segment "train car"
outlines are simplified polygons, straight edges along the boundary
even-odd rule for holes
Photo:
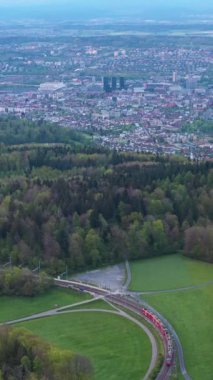
[[[174,354],[173,347],[173,343],[170,335],[168,333],[166,338],[167,346],[167,353],[166,360],[166,364],[169,368],[172,364],[173,360],[173,352]]]
[[[167,355],[166,360],[166,366],[168,367],[172,366],[172,359],[171,355]]]
[[[173,343],[170,335],[167,330],[163,324],[153,313],[149,311],[145,308],[142,308],[140,313],[153,323],[155,327],[159,330],[164,339],[166,346],[167,350],[166,357],[165,363],[166,361],[166,366],[169,367],[172,365],[173,359]]]

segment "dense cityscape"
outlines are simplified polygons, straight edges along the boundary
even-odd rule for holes
[[[133,36],[126,40],[124,35],[109,34],[108,30],[100,31],[101,26],[92,24],[77,26],[71,24],[53,27],[47,30],[44,26],[29,29],[28,38],[24,37],[24,26],[3,28],[5,35],[0,41],[0,54],[2,58],[0,64],[0,114],[11,113],[34,120],[44,119],[71,128],[86,131],[92,134],[95,141],[101,145],[118,150],[143,151],[147,152],[185,155],[193,159],[212,158],[212,127],[213,113],[212,108],[213,100],[212,69],[213,59],[211,41],[211,33],[205,33],[200,39],[196,36],[185,37],[185,46],[180,43],[178,36],[163,36],[162,38],[149,35],[137,45]],[[85,27],[96,28],[93,36],[89,39],[85,37],[77,37],[76,27],[83,36]],[[196,125],[201,121],[204,127],[200,130]]]
[[[213,247],[213,0],[43,0],[0,0],[0,380],[212,380]]]

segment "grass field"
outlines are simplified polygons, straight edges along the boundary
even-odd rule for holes
[[[213,285],[209,285],[204,288],[181,292],[173,293],[166,293],[157,295],[143,296],[146,301],[153,306],[160,312],[170,321],[177,332],[183,346],[187,369],[189,372],[193,380],[199,380],[203,379],[208,380],[212,380],[212,362],[213,340],[213,327],[212,323],[213,309]]]
[[[37,297],[30,298],[24,297],[12,297],[0,296],[0,322],[3,322],[20,318],[37,313],[42,312],[55,307],[56,305],[60,307],[83,301],[91,297],[87,294],[74,292],[70,290],[64,289],[56,289],[51,290],[44,294]]]
[[[199,380],[203,379],[208,380],[212,380],[212,367],[213,333],[212,317],[213,315],[213,285],[209,285],[199,288],[169,293],[161,293],[157,294],[143,295],[142,298],[164,315],[173,325],[179,336],[183,346],[186,362],[186,366],[193,380]],[[134,262],[131,267],[133,278],[132,277],[131,289],[144,291],[153,290],[176,289],[180,287],[184,287],[201,284],[209,281],[213,281],[213,265],[188,259],[177,255],[173,255],[144,261]]]
[[[34,333],[62,348],[67,348],[85,355],[91,359],[95,373],[94,380],[141,380],[146,372],[149,366],[151,355],[151,346],[148,338],[142,330],[131,322],[119,316],[101,313],[90,312],[84,313],[72,313],[35,321],[25,323],[17,325],[19,327],[23,326],[30,330]]]
[[[189,259],[179,255],[172,255],[151,259],[131,263],[132,281],[129,288],[132,290],[146,291],[157,290],[172,289],[194,285],[213,280],[213,266],[206,263]]]

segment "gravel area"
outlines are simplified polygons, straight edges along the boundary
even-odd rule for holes
[[[116,265],[101,269],[90,271],[85,272],[74,276],[71,278],[73,279],[88,283],[112,290],[113,291],[117,291],[121,290],[125,282],[126,278],[126,271],[125,264],[118,264],[120,265]]]

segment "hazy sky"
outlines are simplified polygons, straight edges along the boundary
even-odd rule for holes
[[[99,15],[99,16],[123,14],[130,12],[134,13],[139,12],[138,16],[149,15],[154,17],[159,14],[169,14],[174,16],[177,11],[182,12],[186,11],[192,13],[198,11],[204,12],[208,10],[213,10],[213,0],[0,0],[0,16],[3,17],[5,15],[13,17],[30,16],[38,16],[51,17],[55,15],[71,17],[76,14],[80,15],[82,14],[95,17]]]
[[[11,6],[12,5],[24,5],[26,6],[31,4],[35,5],[56,4],[60,5],[63,4],[73,5],[77,6],[78,4],[82,5],[93,6],[97,6],[97,7],[105,5],[111,6],[123,5],[130,7],[135,5],[140,6],[160,6],[158,5],[165,6],[181,6],[185,5],[187,7],[195,7],[193,6],[206,7],[212,5],[212,0],[0,0],[0,6],[3,5]]]

